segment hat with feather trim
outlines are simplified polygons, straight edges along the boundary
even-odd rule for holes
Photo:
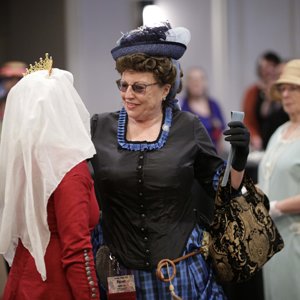
[[[125,34],[117,41],[117,46],[111,50],[112,57],[116,61],[119,57],[136,53],[144,53],[152,56],[169,57],[176,60],[182,57],[187,48],[187,45],[190,40],[190,31],[183,27],[171,28],[170,23],[164,23],[154,27],[142,26],[136,29],[132,30]]]

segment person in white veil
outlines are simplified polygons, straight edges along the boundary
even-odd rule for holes
[[[6,110],[4,116],[0,149],[0,252],[12,267],[10,271],[4,294],[2,299],[99,299],[99,295],[92,251],[90,233],[99,220],[99,207],[95,196],[93,183],[86,160],[95,155],[95,149],[90,139],[90,116],[80,97],[73,86],[73,77],[70,72],[54,68],[51,73],[47,70],[41,70],[28,74],[15,85],[8,95]]]

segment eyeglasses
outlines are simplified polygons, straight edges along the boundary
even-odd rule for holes
[[[300,91],[300,86],[294,85],[279,85],[277,89],[280,94],[285,93],[283,92],[288,91],[290,93],[298,91]]]
[[[144,94],[146,93],[146,89],[148,86],[157,85],[158,83],[158,82],[147,84],[141,83],[137,83],[129,84],[125,81],[123,81],[120,79],[116,81],[118,88],[121,92],[126,92],[129,86],[131,86],[132,89],[135,93],[140,94]]]

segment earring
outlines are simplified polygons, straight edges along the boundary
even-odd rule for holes
[[[162,101],[166,101],[166,97],[163,97]]]

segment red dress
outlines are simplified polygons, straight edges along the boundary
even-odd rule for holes
[[[261,134],[259,129],[259,125],[257,121],[256,112],[256,107],[257,103],[258,95],[260,91],[257,85],[252,85],[246,90],[243,102],[243,110],[245,114],[244,122],[248,129],[249,129],[251,138],[256,137],[261,137]]]
[[[49,199],[47,208],[49,229],[51,233],[50,241],[46,251],[45,259],[47,278],[44,282],[37,270],[33,258],[25,247],[19,242],[16,253],[4,292],[3,300],[15,299],[20,300],[71,300],[99,299],[99,295],[93,257],[90,233],[94,226],[98,223],[99,213],[99,208],[96,199],[93,186],[93,182],[86,162],[82,162],[76,166],[69,172],[65,176],[55,191]]]

